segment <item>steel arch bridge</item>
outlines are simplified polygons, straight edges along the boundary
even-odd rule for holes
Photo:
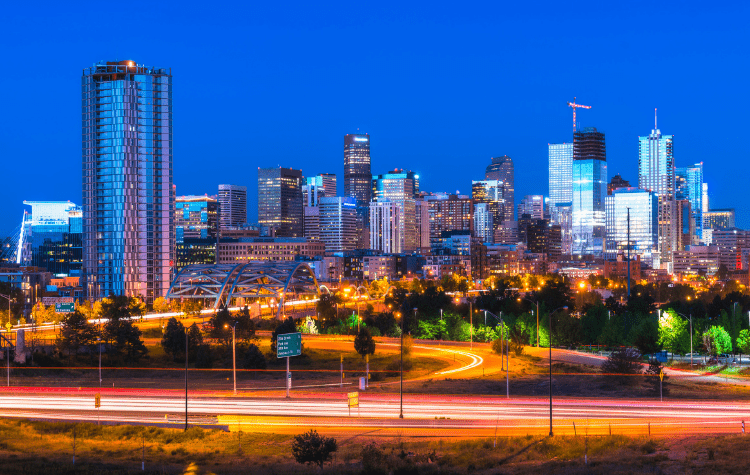
[[[312,270],[306,263],[277,261],[252,261],[247,263],[237,264],[194,264],[184,267],[176,276],[171,284],[166,297],[172,299],[182,299],[187,298],[213,300],[213,308],[217,309],[223,305],[228,305],[235,299],[242,298],[246,299],[277,298],[279,303],[277,313],[279,318],[287,294],[320,294],[319,285]]]

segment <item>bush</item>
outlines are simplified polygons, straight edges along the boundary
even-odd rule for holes
[[[662,370],[662,365],[657,359],[653,358],[649,360],[649,366],[645,374],[647,375],[646,382],[647,386],[655,396],[660,396],[660,383],[662,386],[662,394],[667,396],[668,392],[667,382],[669,378],[665,373],[662,381],[660,381],[659,375]]]
[[[296,461],[301,464],[316,464],[321,469],[323,464],[331,459],[333,453],[337,451],[337,443],[335,439],[322,436],[318,434],[316,430],[312,430],[300,435],[295,436],[292,445],[292,452]]]
[[[206,344],[201,344],[196,351],[196,362],[195,364],[196,368],[202,368],[204,369],[211,368],[213,363],[213,358],[211,349],[210,345]]]
[[[388,473],[387,468],[387,458],[383,451],[378,446],[373,443],[364,446],[361,452],[362,464],[363,468],[362,473],[368,475],[384,474]]]
[[[243,361],[243,369],[265,369],[267,366],[267,361],[265,357],[257,346],[253,344],[250,344],[247,349]]]
[[[492,351],[497,354],[500,355],[508,355],[506,340],[497,339],[492,342],[491,347]]]
[[[602,372],[611,374],[616,381],[626,384],[631,384],[635,383],[635,378],[628,376],[635,374],[641,374],[642,367],[640,362],[641,356],[640,352],[636,349],[632,348],[626,348],[613,351],[602,366]]]

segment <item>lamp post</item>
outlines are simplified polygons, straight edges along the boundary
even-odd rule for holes
[[[511,336],[507,335],[507,340],[506,372],[506,396],[509,400],[509,355],[510,357],[509,348],[509,340]],[[502,311],[499,317],[495,315],[487,310],[483,310],[485,315],[485,323],[486,321],[487,314],[492,316],[500,322],[503,333],[505,333],[504,328],[504,322],[502,318]],[[502,350],[501,352],[501,363],[502,361]],[[501,346],[502,342],[503,338],[501,338]],[[502,369],[502,363],[501,365],[501,371]]]
[[[529,299],[520,297],[517,300],[519,301],[524,300],[536,305],[537,328],[537,333],[536,331],[537,339],[537,345],[535,346],[539,347],[539,302],[537,301],[535,302]]]
[[[404,418],[403,413],[403,343],[404,327],[403,316],[401,319],[401,326],[400,349],[400,411],[399,418],[402,419]],[[397,312],[397,315],[400,316],[400,313]]]
[[[690,343],[690,353],[691,369],[693,365],[693,339],[692,318],[692,312],[690,312],[689,316],[684,316],[686,315],[676,312],[675,311],[676,314],[688,319],[689,321],[689,328],[690,333],[689,337]]]
[[[237,394],[236,385],[236,337],[235,339],[236,333],[236,326],[237,322],[235,321],[234,325],[232,325],[232,345],[233,367],[233,394],[235,395]],[[228,328],[230,326],[227,324],[225,324],[225,328]]]
[[[188,427],[188,328],[186,327],[184,328],[185,332],[185,429],[183,430],[187,431]]]
[[[5,298],[8,302],[8,316],[7,331],[6,333],[9,337],[10,333],[10,329],[12,328],[11,319],[11,303],[13,299],[10,295],[6,295],[0,294],[0,298],[1,297]],[[9,388],[10,361],[9,356],[10,342],[10,338],[6,336],[6,353],[7,375],[7,385]],[[750,321],[750,314],[749,319]]]
[[[553,435],[552,408],[552,347],[552,325],[551,318],[554,313],[559,310],[566,310],[568,309],[567,305],[551,311],[548,316],[549,320],[549,389],[550,411],[550,429],[549,436],[552,437]]]
[[[101,338],[99,335],[97,338],[99,353],[99,376],[100,388],[101,390],[102,382],[102,378],[101,351]]]

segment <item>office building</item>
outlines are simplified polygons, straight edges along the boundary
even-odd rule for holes
[[[415,202],[415,206],[417,245],[417,252],[428,252],[430,248],[430,221],[429,202],[423,200],[421,196]]]
[[[629,181],[624,179],[619,174],[615,174],[612,178],[607,186],[607,195],[612,195],[613,191],[620,188],[628,188],[631,186]]]
[[[674,212],[675,221],[673,226],[675,235],[675,250],[683,250],[690,245],[697,245],[699,242],[695,234],[696,225],[691,206],[690,201],[686,200],[673,200]]]
[[[511,157],[505,155],[501,157],[492,157],[491,164],[487,166],[485,173],[485,180],[494,180],[501,181],[503,186],[503,191],[502,195],[506,203],[502,220],[496,220],[495,226],[505,220],[514,220],[515,203],[514,200],[514,165]]]
[[[519,235],[519,221],[506,221],[499,226],[495,226],[494,233],[494,244],[516,245],[521,241]]]
[[[176,271],[178,272],[187,265],[196,264],[217,264],[216,257],[217,242],[216,238],[194,238],[188,237],[176,243]]]
[[[605,206],[607,166],[606,157],[605,135],[594,128],[585,128],[574,133],[573,188],[572,215],[572,254],[582,256],[587,255],[598,257],[603,256],[605,235]]]
[[[302,172],[298,170],[278,167],[280,168],[258,168],[258,217],[260,225],[275,228],[277,237],[300,237],[304,236],[303,215],[302,184]]]
[[[494,242],[494,234],[493,217],[488,203],[478,203],[474,205],[474,236],[484,243],[490,243]]]
[[[691,211],[691,215],[694,222],[694,234],[695,238],[693,244],[697,244],[703,240],[702,230],[703,226],[703,162],[695,164],[693,167],[677,167],[675,170],[675,200],[686,200],[690,203]]]
[[[518,206],[518,215],[519,219],[524,214],[528,214],[533,219],[544,219],[544,197],[541,195],[526,195],[521,201]]]
[[[703,225],[704,229],[727,229],[735,227],[735,211],[732,207],[727,209],[716,209],[705,212],[703,218]]]
[[[370,203],[369,217],[370,217],[369,229],[370,239],[370,249],[387,253],[399,253],[403,252],[405,246],[403,228],[403,207],[398,203],[385,200]]]
[[[303,257],[310,258],[321,257],[325,255],[325,245],[318,241],[311,241],[304,238],[272,238],[260,237],[258,238],[222,238],[219,243],[218,260],[219,264],[230,264],[258,260],[293,261]]]
[[[219,223],[221,229],[235,228],[247,223],[247,187],[243,186],[227,184],[220,184],[218,187],[218,199],[220,212]]]
[[[630,254],[631,259],[639,255],[641,260],[657,268],[660,264],[658,252],[658,199],[654,192],[631,187],[615,189],[612,194],[606,197],[606,258],[612,260]]]
[[[562,252],[566,254],[572,254],[572,197],[573,187],[572,180],[573,158],[573,143],[564,143],[560,144],[548,144],[549,170],[549,207],[551,222],[561,226]]]
[[[420,247],[421,241],[418,237],[416,210],[416,198],[419,193],[419,176],[413,172],[405,172],[401,170],[396,170],[372,177],[372,194],[373,202],[388,202],[396,204],[401,209],[398,223],[401,245],[398,251],[387,251],[390,252],[411,252]],[[373,246],[371,241],[369,246],[373,249],[378,249]],[[374,236],[371,231],[370,236]]]
[[[481,181],[472,181],[472,198],[474,203],[486,203],[492,216],[493,222],[493,226],[496,227],[506,220],[508,214],[505,209],[508,206],[512,206],[512,202],[506,201],[504,194],[505,190],[504,182],[497,180],[485,180]]]
[[[712,244],[718,247],[719,251],[719,264],[726,266],[728,271],[743,270],[743,250],[750,249],[750,231],[734,228],[726,229],[714,229],[712,237]]]
[[[697,276],[699,275],[710,276],[714,275],[718,271],[720,263],[719,250],[718,246],[690,246],[685,250],[679,251],[675,251],[673,257],[673,273],[682,276],[689,275]]]
[[[371,200],[371,183],[372,177],[370,155],[370,138],[368,134],[347,134],[344,138],[344,195],[356,198],[358,207],[368,207]]]
[[[675,226],[677,208],[674,203],[675,197],[675,168],[673,150],[673,135],[662,135],[660,130],[655,127],[648,136],[639,136],[639,188],[654,192],[659,200],[659,251],[662,262],[668,265],[672,260],[672,253],[677,247],[677,230]]]
[[[16,263],[25,266],[31,266],[43,269],[52,275],[60,277],[69,276],[80,276],[82,264],[82,211],[73,202],[31,201],[24,201],[23,204],[31,207],[31,213],[25,213],[16,249]]]
[[[337,196],[336,193],[337,183],[335,174],[323,174],[312,177],[307,177],[302,188],[304,204],[309,207],[318,205],[320,198],[325,197],[333,197]]]
[[[218,230],[219,216],[219,203],[215,197],[203,196],[182,196],[175,199],[175,219],[176,243],[182,243],[185,238],[196,239],[216,239]]]
[[[113,295],[140,296],[148,303],[166,294],[172,279],[175,254],[172,134],[172,78],[170,69],[149,67],[129,61],[99,63],[83,70],[82,83],[83,232],[83,269],[86,294],[91,300]]]
[[[423,198],[427,204],[429,212],[430,228],[430,247],[438,241],[443,231],[464,230],[473,231],[473,206],[472,199],[466,195],[444,194],[435,194],[433,195],[428,195]]]
[[[348,251],[357,248],[358,241],[356,199],[353,197],[321,197],[319,204],[319,221],[320,225],[319,232],[320,240],[325,246],[326,252],[329,254],[336,252]]]

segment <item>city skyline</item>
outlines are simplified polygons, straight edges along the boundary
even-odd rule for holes
[[[34,74],[17,83],[11,74],[2,79],[6,88],[19,92],[8,98],[2,135],[8,176],[26,177],[28,160],[36,161],[35,179],[48,185],[36,191],[15,179],[0,190],[0,197],[7,206],[0,220],[0,234],[7,235],[21,220],[24,200],[82,200],[76,165],[80,156],[79,95],[75,86],[83,69],[102,59],[119,58],[172,68],[175,77],[174,98],[184,105],[175,116],[175,177],[177,195],[213,194],[218,184],[230,182],[248,186],[250,221],[255,221],[256,167],[281,166],[300,169],[308,176],[331,171],[341,175],[341,136],[352,133],[369,133],[372,138],[372,173],[377,174],[399,167],[420,173],[424,190],[468,193],[491,157],[507,154],[515,160],[516,195],[546,194],[539,171],[546,168],[548,143],[570,142],[572,111],[565,104],[573,99],[593,107],[577,114],[581,126],[595,126],[607,134],[609,171],[637,183],[637,136],[647,135],[653,124],[653,109],[658,106],[660,129],[680,139],[674,157],[679,168],[702,162],[713,208],[737,208],[737,225],[750,228],[750,218],[743,211],[742,192],[721,173],[721,166],[730,162],[740,176],[750,171],[741,141],[711,141],[704,130],[719,117],[725,135],[740,137],[745,126],[741,114],[749,101],[739,81],[746,66],[736,62],[746,34],[740,20],[748,6],[718,7],[702,16],[700,30],[685,30],[696,13],[656,6],[653,15],[668,14],[672,20],[657,30],[640,24],[638,9],[609,7],[575,11],[551,4],[540,10],[489,5],[484,15],[416,5],[404,6],[395,17],[387,5],[346,12],[328,8],[325,13],[301,4],[294,8],[264,6],[251,14],[243,7],[229,17],[219,10],[202,14],[206,35],[181,44],[170,39],[185,36],[196,14],[185,12],[164,26],[163,40],[151,38],[135,12],[123,12],[107,4],[97,14],[116,15],[135,29],[128,37],[109,36],[92,43],[85,22],[66,22],[87,12],[83,7],[47,6],[41,14],[13,5],[5,18],[11,20],[1,34],[9,45],[32,30],[34,40],[11,50],[6,61],[19,70],[31,70],[41,56],[57,63],[55,82]],[[209,88],[210,79],[191,72],[197,67],[218,71],[231,61],[242,88]],[[588,63],[572,65],[569,59],[576,47],[575,33],[566,26],[573,19],[587,24],[586,48],[593,50]],[[367,65],[367,74],[356,80],[342,73],[353,58]],[[645,54],[655,46],[670,53],[670,67]],[[450,174],[436,173],[435,163],[445,166],[458,159],[463,165]],[[338,39],[355,31],[359,40],[347,45]],[[355,27],[343,20],[351,15],[363,18]],[[243,51],[250,51],[241,65],[232,60]],[[28,123],[47,131],[41,139]],[[172,8],[166,3],[155,10],[164,14]],[[303,70],[313,71],[304,82],[299,79]],[[698,90],[703,92],[701,102],[691,100]],[[46,114],[33,113],[43,103]],[[242,27],[231,26],[243,17]]]

